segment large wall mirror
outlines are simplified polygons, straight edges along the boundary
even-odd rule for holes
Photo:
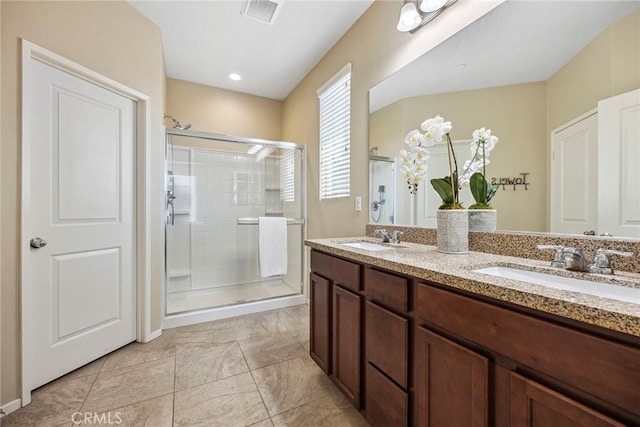
[[[498,214],[498,230],[572,233],[593,232],[640,238],[640,1],[532,1],[508,0],[440,45],[370,89],[369,223],[435,226],[435,211],[441,202],[427,180],[449,174],[445,147],[431,147],[426,180],[414,195],[410,194],[399,167],[398,152],[404,148],[405,135],[428,118],[438,115],[453,123],[451,134],[460,165],[470,156],[469,146],[473,130],[482,127],[490,128],[499,139],[486,170],[487,180],[502,183],[492,203]],[[608,215],[629,224],[624,230],[603,222]],[[473,203],[468,186],[460,191],[465,207]],[[607,145],[614,137],[627,138],[614,149]],[[603,208],[605,201],[620,208],[610,212]],[[625,96],[624,106],[616,101]]]

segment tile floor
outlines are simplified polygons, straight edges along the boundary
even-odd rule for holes
[[[366,422],[308,356],[308,341],[309,322],[308,305],[283,309],[167,330],[157,339],[147,344],[133,343],[34,391],[31,404],[0,420],[1,427],[26,426],[104,425],[162,427],[181,426],[232,426],[275,427],[279,426],[330,427],[367,426]],[[79,413],[90,413],[86,422]]]

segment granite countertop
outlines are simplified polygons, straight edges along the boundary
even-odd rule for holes
[[[640,337],[640,298],[637,303],[622,301],[508,279],[471,271],[476,269],[491,266],[510,266],[532,271],[545,272],[562,276],[586,279],[615,285],[640,288],[640,274],[622,272],[616,271],[614,276],[573,272],[550,267],[550,262],[477,252],[460,255],[442,254],[433,246],[403,242],[398,245],[388,244],[393,249],[376,251],[372,251],[345,246],[341,243],[361,241],[380,243],[380,239],[374,239],[366,237],[308,239],[304,243],[311,248],[407,275],[435,282],[488,297],[552,314]]]

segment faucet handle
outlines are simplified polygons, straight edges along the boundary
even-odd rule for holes
[[[634,253],[632,252],[621,251],[608,249],[600,248],[598,249],[597,250],[597,254],[612,255],[614,255],[626,257],[630,257],[634,256]]]
[[[610,261],[608,257],[610,255],[614,255],[627,257],[631,257],[635,254],[633,252],[629,252],[599,248],[596,252],[593,263],[591,264],[590,269],[591,273],[605,274],[613,274],[614,272]]]
[[[537,245],[538,250],[555,250],[554,258],[551,262],[551,267],[564,268],[565,263],[564,259],[564,255],[565,247],[558,245]]]
[[[404,234],[401,230],[394,230],[391,235],[391,241],[394,243],[400,243],[400,236]]]

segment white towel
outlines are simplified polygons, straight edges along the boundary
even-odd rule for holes
[[[259,257],[260,275],[264,278],[276,275],[283,275],[287,273],[287,219],[283,217],[259,217]]]

